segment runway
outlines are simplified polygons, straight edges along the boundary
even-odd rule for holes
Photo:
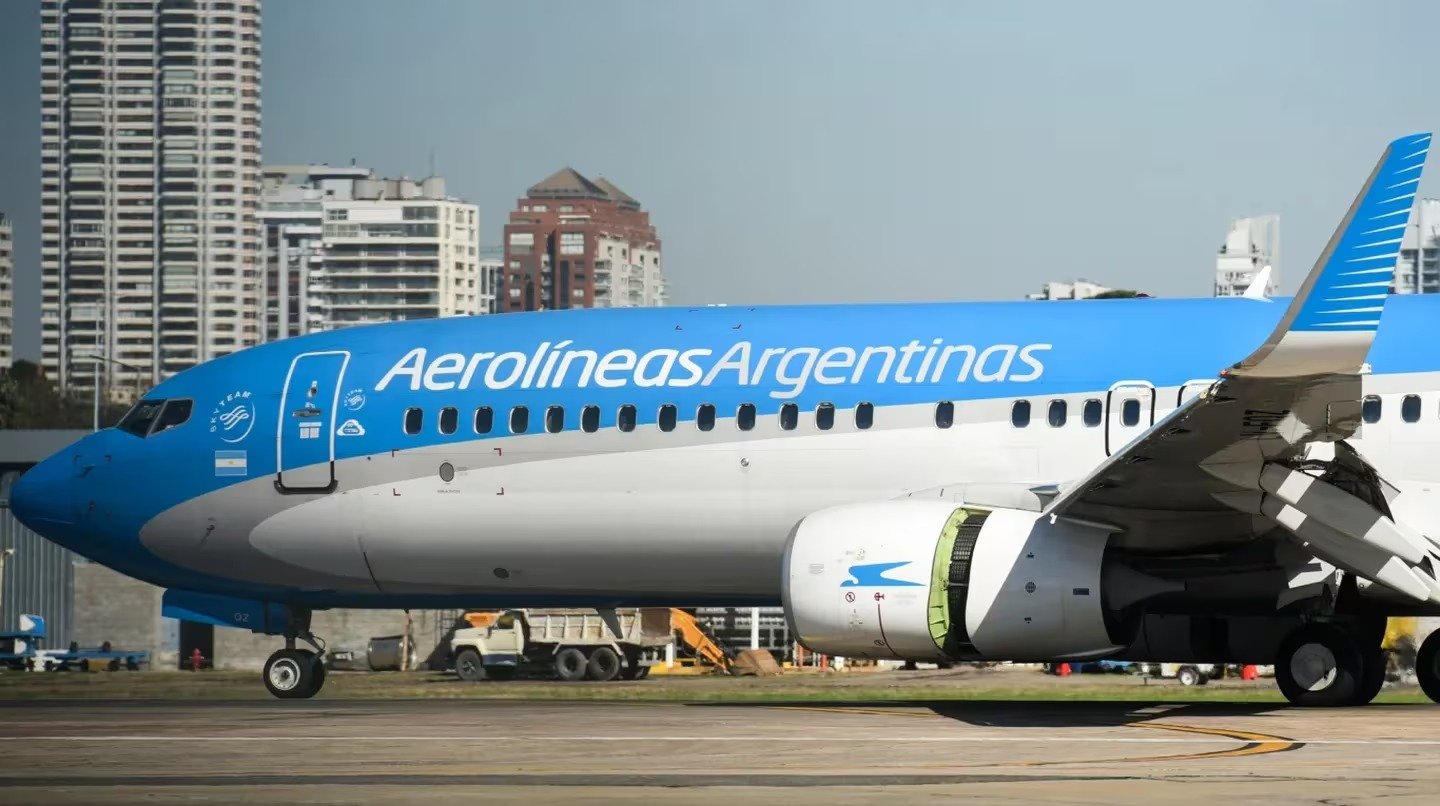
[[[368,798],[411,803],[443,796],[598,803],[682,795],[686,802],[735,804],[737,797],[794,802],[861,803],[899,792],[910,798],[971,797],[1000,800],[1111,804],[1118,798],[1199,801],[1221,798],[1264,799],[1272,803],[1349,802],[1384,796],[1394,802],[1433,802],[1440,778],[1440,706],[1397,705],[1318,711],[1259,705],[1050,702],[923,702],[877,705],[615,703],[426,700],[361,702],[49,702],[0,704],[0,802],[269,801],[347,803]]]

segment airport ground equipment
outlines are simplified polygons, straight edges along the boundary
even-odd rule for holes
[[[22,614],[17,631],[0,633],[0,665],[19,670],[46,671],[65,671],[75,667],[90,668],[97,666],[113,671],[138,669],[149,661],[148,651],[115,650],[107,641],[99,647],[83,648],[73,643],[68,650],[43,649],[43,643],[47,635],[46,625],[43,617],[31,614]]]
[[[472,626],[456,630],[450,642],[455,671],[462,680],[509,679],[522,669],[543,670],[564,681],[630,679],[646,677],[658,651],[672,641],[670,626],[671,611],[663,608],[629,608],[610,610],[576,609],[542,609],[468,612],[463,618]]]
[[[670,613],[671,627],[675,635],[694,655],[698,662],[714,667],[720,671],[730,672],[734,659],[733,653],[709,632],[705,628],[693,614],[678,608],[671,608]]]

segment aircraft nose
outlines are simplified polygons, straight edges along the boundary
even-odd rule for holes
[[[10,508],[15,517],[31,530],[44,534],[58,526],[68,526],[74,523],[73,496],[75,480],[70,456],[65,452],[46,459],[24,472],[13,485],[10,496]]]

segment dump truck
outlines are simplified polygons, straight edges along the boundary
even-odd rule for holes
[[[630,608],[610,610],[568,609],[537,609],[467,612],[463,618],[470,626],[456,629],[449,645],[456,675],[464,681],[499,680],[512,678],[521,671],[544,674],[566,681],[590,680],[641,679],[647,675],[650,667],[672,639],[669,608]]]

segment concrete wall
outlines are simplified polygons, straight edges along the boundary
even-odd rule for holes
[[[332,610],[313,613],[311,628],[326,644],[329,650],[348,649],[365,650],[371,638],[403,634],[405,627],[405,611],[391,610]],[[237,629],[216,627],[215,631],[214,662],[216,669],[259,669],[270,654],[284,645],[282,637],[257,634]],[[412,611],[412,635],[418,658],[422,664],[435,648],[449,622],[441,616],[441,611]]]
[[[74,620],[71,637],[82,646],[97,646],[108,640],[116,648],[145,650],[151,653],[151,669],[174,669],[176,662],[173,641],[167,641],[167,631],[160,614],[162,590],[100,565],[86,562],[75,562],[74,567]]]

